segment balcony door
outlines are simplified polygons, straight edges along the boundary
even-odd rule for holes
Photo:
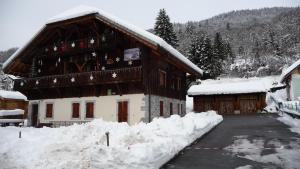
[[[38,104],[32,104],[32,108],[31,119],[31,124],[33,127],[37,127],[38,117],[38,110],[39,108]]]
[[[128,101],[121,101],[119,102],[118,103],[118,122],[128,122]]]

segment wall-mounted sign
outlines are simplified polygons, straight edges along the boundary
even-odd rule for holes
[[[140,49],[138,48],[131,48],[133,49],[128,49],[124,50],[124,61],[137,60],[141,59],[140,58]]]

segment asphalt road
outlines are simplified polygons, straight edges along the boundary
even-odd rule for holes
[[[299,163],[300,159],[300,135],[297,134],[290,131],[288,126],[277,120],[278,115],[253,115],[249,116],[225,116],[223,122],[205,136],[195,142],[190,146],[185,149],[161,168],[166,169],[232,169],[240,167],[249,168],[272,168],[300,168],[300,165],[298,166],[289,161],[294,160]],[[278,155],[278,151],[283,153]]]

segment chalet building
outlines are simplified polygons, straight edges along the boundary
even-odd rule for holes
[[[202,84],[192,86],[188,91],[188,95],[193,98],[193,108],[195,112],[201,112],[210,110],[214,110],[223,115],[242,114],[254,114],[260,112],[265,108],[266,104],[265,102],[266,98],[266,93],[269,89],[267,84],[263,81],[259,79],[240,79],[235,79],[209,80],[202,81]]]
[[[4,63],[4,72],[22,77],[14,81],[14,89],[21,92],[27,96],[29,101],[28,114],[29,123],[34,126],[42,124],[51,124],[55,126],[86,122],[96,118],[102,118],[108,121],[126,122],[133,124],[141,121],[148,122],[155,117],[163,116],[167,117],[173,114],[185,115],[186,83],[188,78],[194,79],[202,76],[202,71],[176,50],[160,38],[144,30],[123,21],[98,9],[84,6],[79,6],[56,16],[49,20],[41,30],[24,46],[20,49]]]
[[[293,100],[300,99],[300,60],[298,60],[283,72],[280,78],[280,82],[286,85],[287,99],[289,100]]]

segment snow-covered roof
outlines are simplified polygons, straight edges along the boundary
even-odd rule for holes
[[[294,63],[289,67],[285,70],[283,71],[280,77],[280,82],[283,82],[288,75],[296,68],[299,66],[300,66],[300,59]]]
[[[12,91],[0,90],[0,98],[11,99],[23,100],[27,100],[27,97],[21,93],[17,91]]]
[[[243,78],[228,78],[217,80],[208,80],[202,81],[202,83],[198,85],[194,85],[189,88],[188,93],[189,96],[198,95],[209,95],[228,94],[232,94],[253,93],[259,93],[266,92],[271,88],[274,81],[274,77],[270,77],[266,78],[247,78],[249,79]]]
[[[203,71],[183,55],[166,42],[161,38],[147,31],[129,23],[110,14],[97,8],[81,5],[79,6],[74,8],[66,11],[51,18],[47,21],[47,24],[52,24],[50,23],[58,22],[70,19],[87,15],[92,14],[99,14],[100,18],[102,18],[107,21],[113,24],[121,27],[143,39],[152,44],[161,47],[188,66],[198,73],[202,75]],[[17,52],[6,61],[3,65],[4,68],[18,55],[19,51],[23,51],[23,48],[20,48]],[[44,27],[39,31],[40,33],[44,28]]]

